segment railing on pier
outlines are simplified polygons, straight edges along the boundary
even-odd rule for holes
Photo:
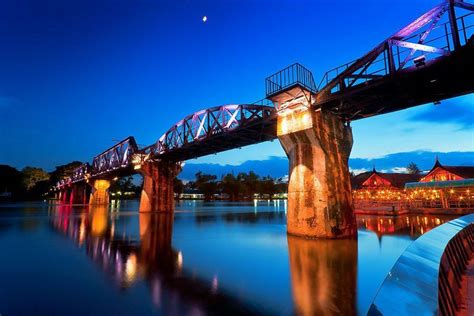
[[[266,78],[265,82],[266,90],[266,96],[267,98],[289,89],[295,86],[299,85],[303,87],[309,91],[313,93],[317,93],[317,88],[311,71],[306,68],[299,63],[295,63]]]

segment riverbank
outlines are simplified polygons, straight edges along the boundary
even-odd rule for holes
[[[458,216],[474,213],[474,209],[443,209],[427,208],[405,209],[396,209],[389,207],[381,207],[375,208],[356,208],[354,212],[357,215],[367,215],[390,216],[395,216],[411,214],[416,215],[418,214],[423,215],[460,215]]]

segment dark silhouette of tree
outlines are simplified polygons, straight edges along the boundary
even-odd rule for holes
[[[417,165],[416,163],[412,162],[410,162],[407,167],[407,170],[409,174],[420,174],[421,172],[421,171]]]
[[[252,199],[255,195],[272,197],[275,193],[279,192],[279,189],[273,178],[269,176],[261,178],[251,170],[248,174],[243,172],[238,174],[237,177],[230,173],[224,176],[219,184],[219,186],[223,193],[227,194],[231,200],[246,199]],[[285,191],[286,193],[286,186],[284,183]]]
[[[22,173],[17,170],[17,169],[7,165],[0,165],[0,194],[7,193],[11,193],[12,198],[19,198],[25,191],[23,187],[22,180]]]
[[[228,195],[229,195],[230,199],[234,201],[238,199],[240,195],[242,188],[242,184],[234,175],[229,173],[222,178],[220,185],[222,192]]]
[[[214,175],[206,174],[201,173],[203,172],[199,172],[197,173],[196,174],[196,179],[194,183],[194,185],[197,190],[201,191],[204,196],[205,200],[208,201],[212,199],[213,195],[217,193],[217,191],[218,185],[216,179],[218,178]]]
[[[127,176],[129,177],[124,177],[120,178],[116,181],[112,182],[111,187],[110,185],[109,191],[115,193],[121,192],[122,194],[126,192],[133,192],[134,194],[130,196],[130,195],[126,196],[129,198],[132,198],[140,194],[141,188],[141,186],[137,185],[134,184],[134,180],[133,176]],[[120,197],[124,197],[124,195],[120,195]]]
[[[276,193],[287,193],[288,191],[288,184],[286,183],[279,183],[275,184],[275,187]]]
[[[263,177],[258,183],[257,192],[260,196],[265,195],[272,197],[276,192],[276,186],[273,178],[269,176],[265,177]]]
[[[49,180],[49,174],[41,168],[26,167],[20,172],[16,169],[10,166],[4,165],[0,165],[0,194],[6,193],[12,195],[7,197],[15,200],[28,199],[36,199],[43,198],[43,194],[47,193],[51,186]]]
[[[184,186],[183,181],[177,178],[175,178],[173,183],[173,187],[174,193],[179,195],[183,193],[184,189]]]
[[[237,178],[242,184],[242,193],[244,198],[253,198],[254,194],[257,193],[257,188],[259,180],[259,176],[252,171],[251,170],[248,174],[244,173],[239,173],[237,177]]]
[[[45,182],[47,183],[50,177],[50,176],[47,172],[40,168],[31,167],[27,166],[29,167],[25,167],[22,171],[22,180],[24,188],[28,191],[30,191],[36,186],[38,182]]]

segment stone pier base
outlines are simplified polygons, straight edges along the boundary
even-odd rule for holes
[[[341,119],[328,112],[307,110],[296,114],[278,118],[278,137],[289,159],[289,176],[288,199],[287,228],[288,234],[312,238],[357,238],[357,229],[353,206],[348,161],[352,146],[352,135],[351,128],[345,125]],[[291,126],[300,126],[302,121],[305,129],[295,131],[291,130]]]
[[[71,193],[71,189],[69,188],[67,188],[60,191],[60,197],[59,199],[61,204],[69,204],[70,202]]]
[[[87,202],[87,185],[83,184],[74,184],[72,188],[69,202],[72,204],[86,204]]]
[[[153,162],[147,162],[142,165],[139,172],[143,175],[143,187],[141,195],[139,212],[173,212],[174,208],[174,196],[173,187],[174,179],[181,170],[181,167],[179,163],[168,161],[157,161]]]
[[[63,203],[64,199],[64,196],[65,192],[66,191],[62,190],[60,191],[59,192],[58,199],[60,203]]]
[[[90,184],[92,188],[91,194],[90,195],[89,204],[94,205],[104,205],[109,203],[109,194],[108,190],[111,184],[110,180],[101,179],[91,180]]]

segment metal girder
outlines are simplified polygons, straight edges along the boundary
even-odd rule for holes
[[[90,165],[87,163],[85,163],[73,170],[72,176],[61,179],[56,185],[56,188],[60,189],[75,183],[80,182],[86,180],[89,175],[90,171]]]
[[[60,180],[57,184],[57,188],[62,188],[68,185],[87,180],[90,177],[94,177],[105,174],[108,174],[119,169],[124,169],[132,166],[132,155],[138,151],[138,147],[133,137],[128,137],[95,157],[91,166],[87,163],[80,166],[74,170],[72,176]]]
[[[460,34],[466,38],[466,30],[472,30],[471,26],[464,25],[466,16],[456,18],[453,7],[457,7],[473,11],[474,5],[461,0],[447,0],[425,13],[378,45],[364,56],[352,62],[326,72],[320,85],[316,100],[316,105],[323,102],[329,96],[336,93],[343,94],[347,90],[368,81],[377,80],[386,76],[391,76],[403,69],[409,64],[414,63],[415,53],[420,52],[427,53],[426,59],[435,59],[441,56],[447,56],[450,52],[459,48],[460,44]],[[437,24],[446,12],[450,12],[448,21],[441,25]],[[440,34],[431,35],[434,32],[443,32]],[[429,35],[433,38],[429,40]]]
[[[447,50],[430,46],[414,43],[404,41],[394,40],[389,40],[390,44],[393,45],[406,48],[411,48],[411,49],[416,51],[417,50],[426,52],[435,53],[442,55],[447,55],[450,53]]]
[[[465,2],[461,0],[454,2],[454,6],[458,6],[457,7],[472,11],[474,11],[474,4],[470,4]]]
[[[234,104],[221,106],[199,111],[188,116],[169,129],[166,133],[161,136],[155,144],[144,149],[143,154],[147,159],[158,158],[163,155],[171,156],[172,152],[197,144],[209,146],[210,155],[212,152],[212,144],[210,140],[222,135],[226,135],[231,136],[231,134],[255,125],[262,124],[267,120],[274,116],[275,110],[273,107],[250,104]]]
[[[348,78],[361,79],[374,79],[382,77],[381,75],[367,74],[356,74],[352,75],[349,75]]]
[[[78,182],[83,181],[86,179],[89,174],[91,170],[90,165],[87,163],[85,163],[80,166],[73,171],[73,174],[71,178],[71,182],[74,183]]]
[[[418,39],[418,44],[422,44],[426,39],[431,32],[435,27],[442,16],[446,10],[446,7],[443,7],[433,19],[431,23],[427,29],[422,33],[419,40]],[[416,53],[417,49],[413,48],[410,52],[405,58],[401,64],[400,62],[399,68],[402,69],[413,56]]]
[[[92,165],[91,176],[92,177],[111,172],[118,169],[131,167],[131,159],[134,153],[138,152],[138,147],[136,143],[134,138],[130,136],[95,157],[94,157]]]

